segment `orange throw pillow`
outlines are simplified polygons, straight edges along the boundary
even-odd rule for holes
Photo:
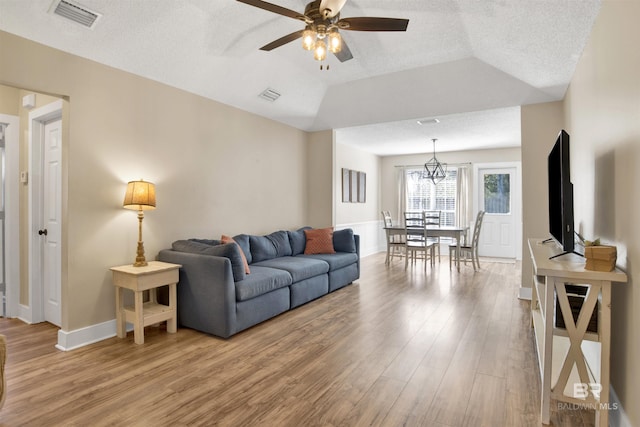
[[[241,256],[245,267],[245,272],[246,274],[250,274],[250,269],[245,255],[242,249],[238,243],[231,237],[224,235],[222,235],[220,240],[223,244],[230,243],[235,243],[238,247]]]
[[[333,227],[327,227],[329,228],[304,230],[306,238],[306,242],[304,254],[331,254],[335,253],[333,242]]]

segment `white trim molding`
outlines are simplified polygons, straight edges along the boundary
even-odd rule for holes
[[[58,330],[58,342],[56,348],[63,351],[69,351],[107,339],[116,336],[116,320],[114,319],[105,322],[78,329],[71,331]],[[127,323],[127,331],[133,331],[133,326]]]
[[[0,114],[0,122],[6,124],[5,133],[5,154],[6,158],[5,169],[5,231],[5,302],[6,311],[5,316],[9,318],[19,316],[20,284],[20,241],[19,230],[20,226],[19,199],[20,186],[19,175],[19,150],[20,121],[18,116]]]
[[[522,285],[519,289],[519,292],[518,299],[525,300],[529,300],[529,302],[532,298],[532,288],[522,287]]]

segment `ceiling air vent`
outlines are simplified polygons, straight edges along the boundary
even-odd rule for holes
[[[88,28],[93,28],[96,22],[101,16],[101,14],[92,11],[82,5],[65,0],[55,0],[52,5],[51,10],[53,14],[58,15],[75,22]]]
[[[440,122],[440,120],[436,118],[429,118],[431,119],[426,119],[418,120],[417,123],[421,125],[434,124],[436,124]]]
[[[263,99],[272,102],[276,101],[276,100],[282,95],[273,89],[269,88],[268,88],[258,95],[258,96]]]

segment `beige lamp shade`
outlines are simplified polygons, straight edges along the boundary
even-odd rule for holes
[[[141,180],[139,181],[132,181],[128,183],[126,193],[124,198],[123,207],[127,209],[136,210],[151,210],[156,208],[155,184]]]

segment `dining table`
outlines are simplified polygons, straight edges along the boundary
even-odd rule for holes
[[[456,260],[455,260],[457,271],[460,272],[460,246],[464,236],[465,236],[469,229],[469,227],[429,225],[425,227],[427,233],[427,237],[445,237],[454,238],[456,241]],[[384,227],[385,232],[390,236],[397,235],[402,235],[404,236],[407,231],[404,225],[393,225],[391,226]],[[420,229],[411,229],[409,233],[414,234],[424,235],[424,231],[421,227]]]

